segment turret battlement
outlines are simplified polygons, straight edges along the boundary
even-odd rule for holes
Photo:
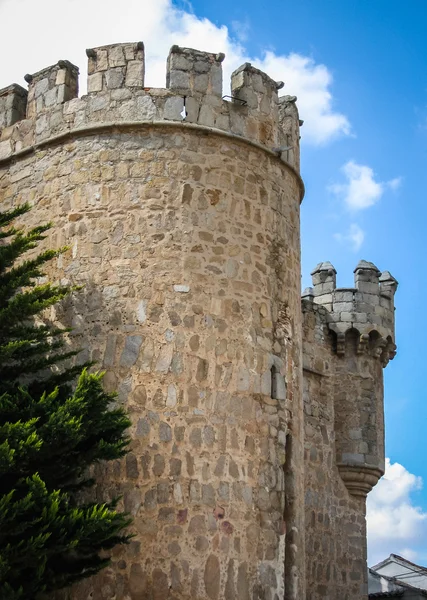
[[[384,367],[395,356],[396,350],[394,328],[394,295],[399,282],[387,271],[381,273],[377,267],[372,263],[362,260],[358,264],[354,271],[354,288],[336,288],[336,270],[330,262],[319,263],[311,274],[313,287],[305,289],[302,299],[322,305],[327,309],[327,319],[329,329],[336,334],[336,349],[338,355],[345,355],[347,342],[353,344],[354,334],[357,333],[357,353],[368,352],[380,358]]]
[[[172,45],[167,61],[166,88],[146,88],[144,46],[142,42],[104,46],[87,50],[88,62],[87,95],[78,98],[78,67],[67,61],[63,60],[34,74],[24,76],[29,86],[28,91],[15,84],[0,90],[0,160],[8,159],[17,153],[28,151],[37,146],[64,135],[80,134],[87,129],[128,126],[149,122],[156,123],[167,121],[174,124],[182,123],[218,130],[262,146],[299,171],[299,119],[294,96],[278,97],[278,90],[284,86],[247,62],[233,73],[231,79],[232,96],[224,95],[222,83],[222,63],[225,54],[214,54]]]

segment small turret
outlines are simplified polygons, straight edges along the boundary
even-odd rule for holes
[[[336,288],[336,270],[330,262],[319,263],[312,272],[313,290],[313,302],[324,305],[328,310],[328,326],[337,336],[336,350],[339,355],[345,355],[346,335],[350,330],[357,332],[357,349],[358,353],[369,351],[380,357],[383,367],[395,356],[396,347],[394,341],[394,294],[399,283],[388,271],[381,274],[380,270],[372,263],[362,260],[358,264],[354,271],[355,288]]]
[[[337,358],[333,362],[336,451],[336,461],[342,478],[350,493],[357,496],[365,496],[384,472],[384,442],[382,370],[396,354],[394,323],[394,296],[398,283],[388,271],[382,273],[373,263],[361,260],[354,271],[354,288],[336,288],[336,270],[330,262],[319,263],[312,273],[313,287],[303,291],[303,301],[323,306],[325,323],[331,335],[332,348]]]

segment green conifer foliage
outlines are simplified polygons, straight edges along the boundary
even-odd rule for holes
[[[65,587],[97,572],[108,564],[108,550],[118,543],[126,543],[130,537],[124,532],[130,521],[127,515],[117,510],[117,500],[107,504],[85,502],[82,492],[94,483],[87,475],[89,467],[99,462],[118,459],[126,453],[129,440],[124,433],[131,423],[122,409],[114,406],[115,396],[102,389],[102,373],[88,373],[87,368],[65,366],[76,353],[65,348],[64,335],[67,331],[41,321],[40,314],[70,293],[74,289],[38,282],[44,277],[43,266],[65,249],[45,251],[27,260],[22,259],[25,253],[36,248],[51,225],[38,226],[27,232],[15,228],[12,222],[30,209],[27,205],[0,214],[0,600],[36,600],[48,592]],[[77,384],[71,385],[79,372]]]

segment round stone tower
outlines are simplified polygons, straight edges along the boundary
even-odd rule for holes
[[[247,63],[232,74],[232,97],[222,96],[222,56],[173,46],[167,62],[167,88],[144,88],[144,46],[139,42],[89,49],[88,94],[78,99],[78,69],[66,60],[26,78],[30,90],[14,85],[0,91],[0,200],[2,209],[28,201],[35,207],[25,218],[26,225],[54,221],[49,247],[70,246],[52,269],[51,278],[84,286],[66,306],[59,307],[53,317],[73,328],[72,343],[84,348],[81,358],[94,360],[106,370],[105,385],[118,393],[132,420],[131,451],[122,463],[96,468],[98,501],[122,494],[124,507],[134,517],[131,545],[117,548],[110,568],[69,592],[69,599],[195,600],[304,598],[303,468],[299,205],[304,192],[299,173],[299,123],[294,96],[278,97],[279,84]]]
[[[398,282],[386,271],[381,274],[374,264],[361,260],[355,269],[354,288],[336,288],[336,271],[330,262],[320,263],[312,273],[313,286],[303,293],[303,350],[305,430],[305,488],[306,574],[310,600],[322,600],[329,598],[352,600],[364,600],[368,598],[366,524],[366,496],[384,472],[384,406],[383,369],[396,353],[395,336],[394,296]]]
[[[328,328],[332,333],[337,358],[334,362],[335,437],[336,462],[343,481],[352,495],[365,497],[384,473],[384,399],[382,370],[396,354],[396,346],[394,342],[394,296],[398,282],[387,272],[381,273],[373,263],[361,260],[354,271],[355,288],[336,288],[336,271],[330,262],[320,263],[312,273],[313,287],[304,293],[305,298],[310,297],[317,304],[323,305],[328,311]]]

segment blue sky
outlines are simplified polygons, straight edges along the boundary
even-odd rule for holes
[[[310,284],[309,272],[320,261],[330,260],[337,269],[339,286],[352,286],[354,268],[360,257],[373,262],[382,270],[390,270],[400,283],[396,298],[396,334],[399,354],[386,370],[386,449],[391,462],[387,477],[376,489],[370,503],[370,551],[373,562],[394,551],[427,565],[427,408],[423,365],[424,283],[427,259],[425,190],[427,174],[427,35],[427,5],[425,0],[398,1],[392,0],[276,0],[262,3],[251,0],[215,1],[128,0],[119,15],[115,0],[0,0],[0,20],[2,24],[0,86],[23,81],[22,76],[65,58],[79,65],[84,79],[85,48],[120,41],[144,40],[148,57],[147,85],[164,85],[165,58],[172,42],[226,54],[226,74],[246,59],[286,83],[285,93],[299,95],[300,117],[306,121],[302,129],[302,174],[307,188],[302,210],[303,287]]]

